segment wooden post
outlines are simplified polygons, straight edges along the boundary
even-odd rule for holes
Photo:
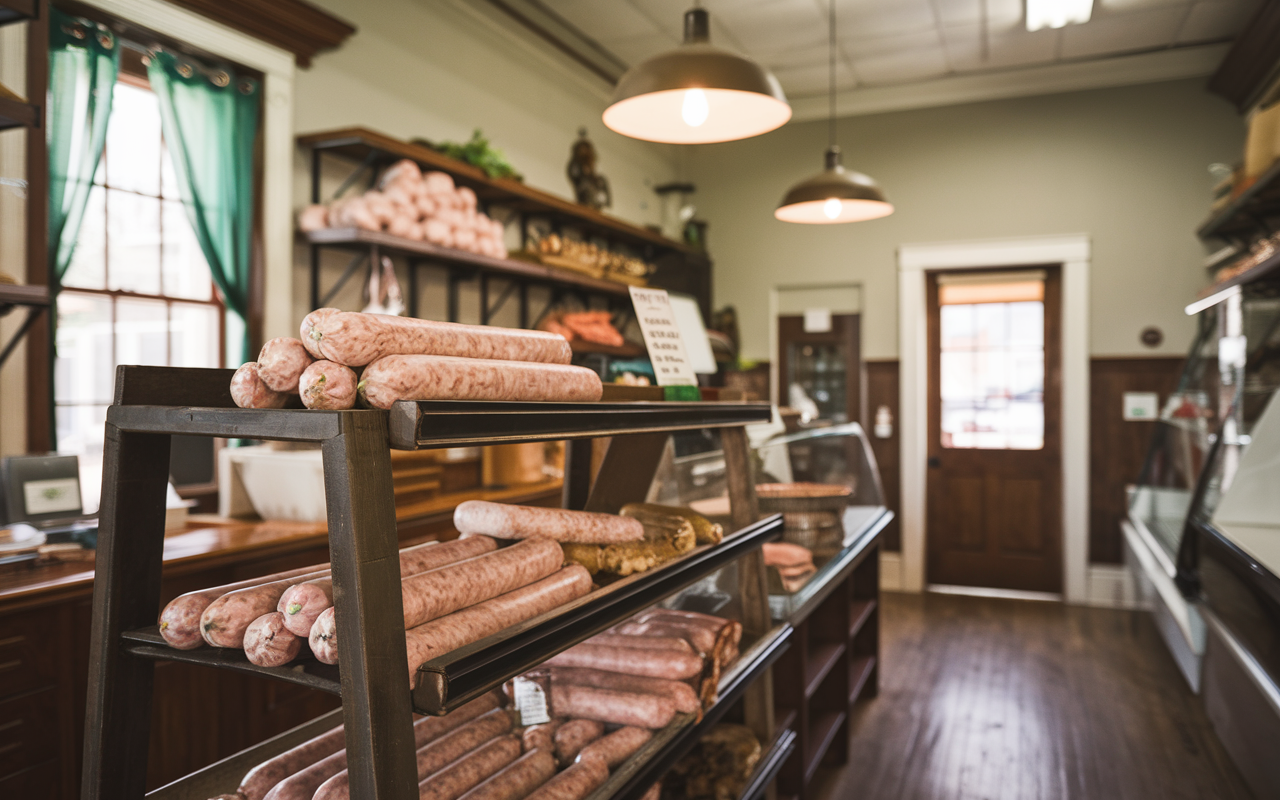
[[[344,414],[343,433],[322,443],[335,607],[342,609],[336,620],[351,797],[385,800],[411,800],[418,797],[409,672],[404,632],[397,535],[386,415],[375,411],[355,411]]]
[[[669,434],[663,433],[635,434],[613,437],[605,454],[583,510],[605,513],[617,513],[626,503],[646,501],[649,489],[662,457]]]

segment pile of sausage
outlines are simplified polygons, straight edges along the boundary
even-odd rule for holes
[[[385,231],[391,235],[498,258],[507,257],[503,224],[478,210],[478,197],[469,187],[456,187],[450,175],[439,171],[422,172],[414,162],[406,159],[393,164],[383,175],[378,188],[369,190],[360,196],[337,200],[328,205],[310,205],[300,213],[298,223],[300,231],[308,232],[325,228],[353,227],[371,231]]]
[[[241,408],[283,408],[296,393],[307,408],[348,409],[359,403],[385,410],[398,400],[597,401],[604,390],[596,372],[570,364],[572,354],[568,342],[560,335],[546,332],[470,325],[324,308],[309,313],[301,324],[300,339],[281,337],[265,342],[257,360],[239,367],[231,381],[231,397]]]
[[[400,551],[405,634],[408,648],[407,678],[412,679],[421,663],[553,609],[590,592],[593,584],[585,569],[574,564],[563,568],[563,556],[558,543],[540,536],[500,549],[491,537],[475,536],[444,543],[420,545]],[[318,660],[329,665],[338,663],[337,630],[330,565],[324,564],[235,584],[192,592],[173,599],[160,614],[159,628],[167,643],[181,650],[207,645],[224,648],[243,648],[248,660],[260,666],[277,667],[293,661],[306,650]]]

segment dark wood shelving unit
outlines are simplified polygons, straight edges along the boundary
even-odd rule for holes
[[[1280,160],[1278,160],[1251,185],[1213,214],[1197,228],[1197,235],[1202,238],[1213,238],[1241,242],[1249,241],[1260,235],[1269,235],[1276,230],[1275,224],[1280,221]]]
[[[51,303],[47,287],[0,284],[0,314],[6,313],[16,306],[24,306],[27,312],[23,321],[0,350],[0,368],[4,364],[22,339],[40,317],[49,307]]]
[[[484,210],[505,209],[519,222],[523,247],[529,220],[542,218],[556,231],[572,228],[611,247],[623,245],[657,268],[653,285],[692,294],[700,300],[704,317],[710,319],[710,260],[704,252],[613,216],[596,211],[513,180],[489,178],[482,170],[431,149],[359,127],[302,135],[297,140],[311,155],[311,202],[322,203],[321,181],[325,157],[341,159],[353,168],[342,189],[371,185],[381,169],[400,159],[410,159],[424,168],[448,173],[458,185],[473,188]],[[534,285],[551,288],[549,307],[568,295],[577,295],[586,306],[591,298],[602,299],[609,310],[624,314],[630,306],[628,285],[516,258],[499,259],[369,231],[350,229],[326,229],[301,235],[310,250],[310,307],[323,307],[364,264],[378,264],[383,256],[399,257],[408,264],[407,308],[410,316],[418,316],[418,271],[427,266],[445,271],[447,319],[455,322],[459,317],[459,284],[470,281],[479,282],[479,319],[484,325],[513,294],[517,295],[520,327],[530,327],[546,310],[530,310],[528,289]],[[356,253],[333,287],[321,287],[321,252],[329,248]],[[492,279],[505,284],[495,300],[491,299]]]
[[[730,563],[736,563],[745,647],[743,656],[721,683],[722,699],[698,721],[674,731],[639,771],[658,776],[730,707],[740,701],[753,731],[773,728],[767,681],[758,681],[789,646],[791,626],[770,622],[761,544],[781,536],[781,516],[758,519],[743,425],[769,419],[767,403],[398,403],[390,412],[235,409],[228,387],[233,370],[119,367],[113,405],[107,411],[103,490],[94,594],[82,797],[86,800],[114,800],[143,797],[148,737],[154,664],[160,660],[177,660],[261,675],[341,694],[343,709],[158,790],[156,796],[193,799],[231,791],[247,765],[341,717],[346,727],[352,795],[370,800],[407,800],[418,797],[410,712],[443,713]],[[615,582],[586,597],[420,666],[418,686],[412,691],[399,668],[407,662],[402,616],[389,450],[613,436],[593,485],[570,487],[571,507],[607,513],[644,498],[670,431],[718,428],[724,441],[735,532],[718,545],[702,547],[661,568]],[[237,651],[175,651],[161,645],[153,623],[159,604],[168,453],[172,434],[320,443],[323,454],[334,592],[344,608],[337,621],[340,669],[307,663],[278,669],[254,668]],[[582,484],[583,470],[573,470],[571,447],[566,484]]]
[[[0,96],[0,130],[22,127],[32,127],[38,124],[40,116],[40,110],[39,106]]]
[[[806,662],[804,692],[805,699],[809,700],[816,694],[823,681],[832,671],[836,665],[845,655],[846,646],[842,643],[812,645]]]

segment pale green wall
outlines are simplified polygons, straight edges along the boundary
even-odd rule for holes
[[[847,165],[876,177],[897,207],[896,214],[883,220],[830,227],[793,225],[773,220],[772,210],[789,185],[819,170],[827,136],[825,122],[794,124],[753,140],[699,147],[681,156],[682,174],[696,183],[699,214],[711,222],[708,240],[715,259],[715,304],[737,306],[746,358],[768,359],[768,296],[772,285],[811,282],[857,281],[864,286],[863,351],[867,358],[890,358],[898,355],[896,249],[903,244],[1075,233],[1088,233],[1092,241],[1090,352],[1095,355],[1153,354],[1137,341],[1143,327],[1157,324],[1167,335],[1161,353],[1183,354],[1193,331],[1181,309],[1205,282],[1204,253],[1193,231],[1207,213],[1211,180],[1205,167],[1215,161],[1235,163],[1241,155],[1244,126],[1227,103],[1204,92],[1202,80],[1164,83],[841,119],[838,138]]]

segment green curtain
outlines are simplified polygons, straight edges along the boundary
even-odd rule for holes
[[[102,154],[120,61],[120,47],[111,32],[93,23],[50,8],[47,131],[49,174],[48,254],[51,277],[51,290],[56,292],[71,260],[95,174]]]
[[[254,212],[254,146],[259,124],[261,93],[259,82],[223,67],[209,68],[184,57],[160,50],[151,57],[148,73],[152,89],[159,98],[163,133],[173,161],[183,204],[200,246],[229,309],[242,321],[247,321]],[[247,335],[242,338],[243,360],[249,360]]]

